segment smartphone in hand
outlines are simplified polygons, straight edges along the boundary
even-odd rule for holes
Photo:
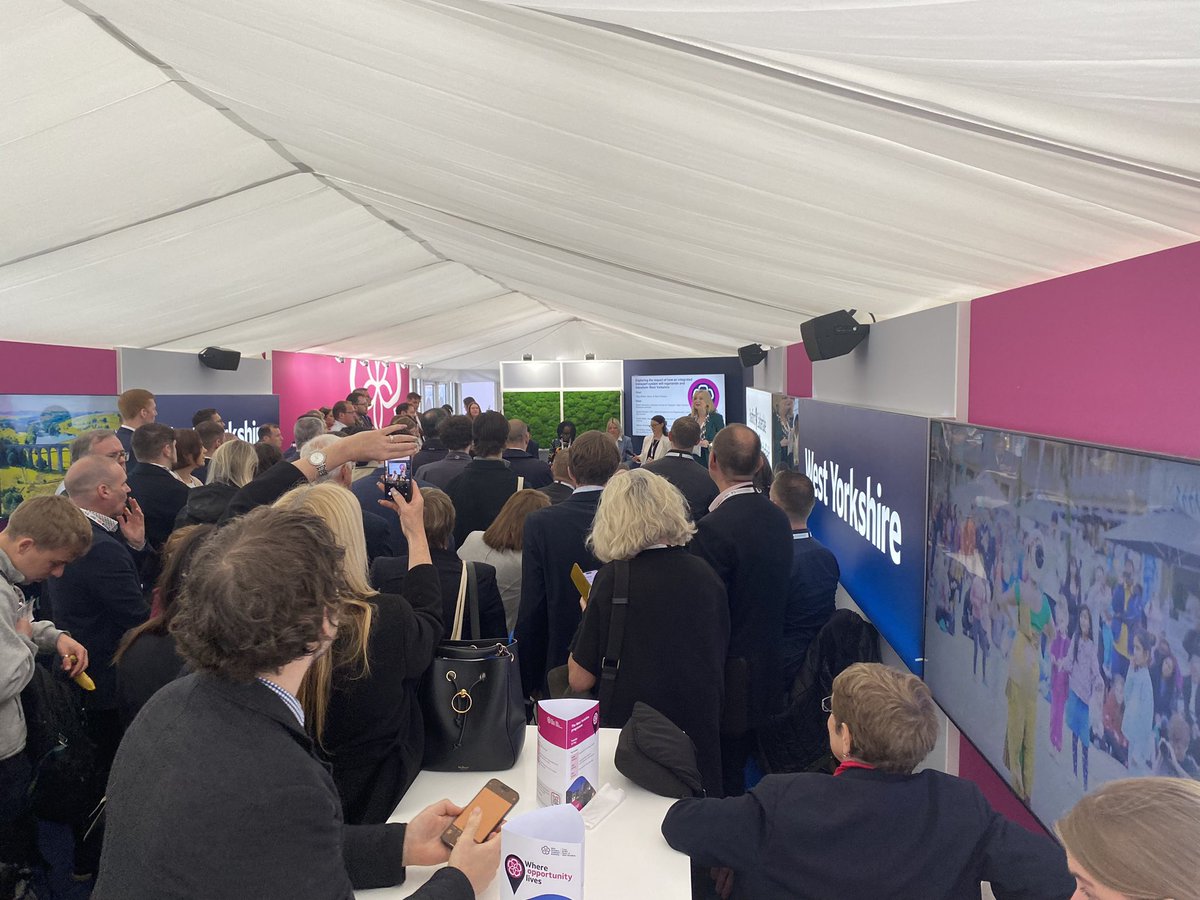
[[[385,489],[389,492],[394,489],[407,501],[412,501],[412,484],[410,474],[411,458],[386,460],[384,475],[382,479]]]
[[[520,799],[517,792],[497,779],[491,779],[485,785],[442,834],[441,841],[453,849],[460,837],[472,810],[477,807],[482,808],[483,814],[476,836],[476,842],[481,843],[499,826],[508,813]]]

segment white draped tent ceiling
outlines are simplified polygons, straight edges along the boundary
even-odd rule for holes
[[[490,367],[503,358],[717,356],[751,342],[792,343],[805,317],[851,306],[884,319],[1193,241],[1200,237],[1200,5],[1194,0],[595,0],[522,6],[473,0],[86,0],[4,0],[0,14],[0,315],[3,339],[100,346],[306,350],[456,369]]]

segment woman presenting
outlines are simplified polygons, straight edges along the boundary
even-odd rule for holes
[[[697,446],[699,459],[703,464],[707,465],[710,445],[718,432],[726,426],[722,416],[715,409],[710,392],[704,389],[698,389],[693,396],[691,416],[701,426],[701,438]]]

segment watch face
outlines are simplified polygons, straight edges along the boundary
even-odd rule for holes
[[[308,460],[314,466],[319,467],[325,464],[326,460],[326,455],[321,451],[316,451],[309,455]]]

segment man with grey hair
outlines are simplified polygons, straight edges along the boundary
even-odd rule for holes
[[[324,418],[320,416],[307,414],[297,419],[294,428],[294,443],[284,455],[284,461],[293,462],[300,458],[299,448],[303,447],[307,442],[318,436],[326,433]]]
[[[526,450],[530,440],[530,432],[526,423],[519,419],[510,419],[509,424],[509,431],[505,449],[502,454],[502,458],[507,461],[511,470],[524,479],[522,487],[536,489],[552,484],[554,480],[550,466]]]
[[[127,468],[127,454],[116,432],[109,429],[92,429],[81,433],[71,441],[68,452],[71,463],[89,455],[94,455],[106,457],[115,461],[123,468]],[[56,494],[64,494],[66,490],[65,478],[55,491]]]
[[[361,509],[366,548],[369,563],[379,556],[392,556],[395,551],[387,521],[379,514]],[[318,476],[312,483],[334,482],[349,490],[353,481],[354,462],[350,461],[330,469],[323,475]],[[344,439],[335,434],[321,434],[301,445],[300,458],[306,459],[317,451],[323,451]]]

